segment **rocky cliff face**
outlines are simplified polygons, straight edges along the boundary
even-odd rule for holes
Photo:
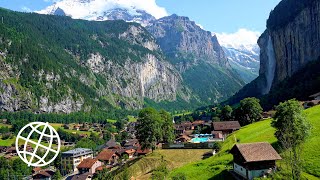
[[[192,64],[198,63],[200,61],[204,61],[208,63],[217,65],[222,66],[229,66],[227,59],[223,50],[218,41],[216,36],[212,36],[211,32],[206,31],[197,26],[195,22],[191,21],[188,17],[183,17],[175,15],[171,15],[152,22],[147,28],[149,32],[155,36],[160,46],[165,53],[171,60],[175,64],[180,66],[179,70],[184,70],[188,68]]]
[[[302,8],[291,16],[291,20],[287,21],[284,19],[282,24],[277,26],[272,26],[272,22],[270,22],[266,31],[260,38],[259,43],[261,50],[261,56],[260,54],[261,63],[260,76],[265,76],[267,81],[266,89],[262,89],[262,93],[264,94],[268,93],[273,85],[280,82],[286,78],[291,76],[311,61],[317,60],[320,55],[320,1],[313,1],[307,0]],[[272,15],[274,20],[281,8],[289,7],[292,2],[288,1],[283,1],[276,8]],[[295,7],[296,9],[301,7]],[[281,14],[277,15],[281,16]]]
[[[231,103],[235,103],[246,97],[260,97],[273,91],[272,99],[275,103],[279,103],[275,99],[277,93],[275,88],[281,86],[283,80],[291,77],[300,70],[304,68],[307,64],[318,59],[320,55],[320,2],[317,0],[307,0],[303,1],[297,0],[283,0],[278,5],[271,13],[267,23],[267,29],[261,36],[258,41],[260,48],[260,66],[259,77],[247,85],[232,97],[229,101]],[[286,100],[282,97],[277,99]],[[293,90],[295,88],[290,86]]]
[[[219,43],[217,37],[209,32],[202,29],[187,17],[183,17],[175,15],[171,15],[152,22],[146,29],[156,38],[158,43],[170,62],[179,70],[183,79],[183,84],[190,89],[195,100],[204,104],[211,104],[225,99],[240,89],[244,83],[232,69],[226,56],[225,53]]]

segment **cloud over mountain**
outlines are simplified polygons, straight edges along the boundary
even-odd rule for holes
[[[126,9],[132,13],[132,14],[136,13],[136,9],[143,10],[152,15],[157,19],[168,15],[167,11],[164,8],[157,5],[155,0],[99,0],[62,0],[58,1],[53,1],[55,3],[47,8],[37,12],[39,13],[46,14],[57,7],[61,8],[74,18],[79,19],[88,19],[92,16],[96,16],[98,14],[102,14],[107,11],[113,9],[118,8],[122,8]]]

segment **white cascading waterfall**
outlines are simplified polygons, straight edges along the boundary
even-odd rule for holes
[[[268,61],[266,75],[267,85],[263,91],[263,94],[265,94],[269,93],[270,90],[275,76],[276,62],[275,53],[273,44],[271,36],[269,35],[267,47],[267,51]]]

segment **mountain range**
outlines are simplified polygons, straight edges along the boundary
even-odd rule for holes
[[[127,22],[136,22],[140,24],[145,27],[148,26],[154,22],[160,22],[156,19],[159,19],[150,14],[153,12],[149,10],[149,8],[140,9],[132,4],[131,6],[131,1],[125,3],[121,1],[115,1],[111,0],[102,2],[96,0],[64,0],[55,3],[52,5],[40,11],[37,11],[37,13],[45,14],[62,15],[66,15],[76,19],[78,18],[88,20],[102,21],[107,20],[123,20]],[[233,69],[240,75],[242,79],[245,83],[249,83],[258,76],[259,68],[259,48],[256,41],[258,37],[250,44],[238,44],[240,43],[232,44],[238,39],[234,37],[232,40],[227,43],[223,43],[222,46],[228,60]],[[219,42],[224,42],[224,37],[216,36],[214,32],[213,35],[217,37]],[[96,6],[98,4],[101,6]]]

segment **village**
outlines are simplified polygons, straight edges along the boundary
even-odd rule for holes
[[[37,167],[32,170],[32,176],[24,176],[29,179],[51,179],[58,170],[64,179],[79,180],[90,180],[100,172],[111,172],[126,165],[133,161],[148,155],[153,151],[151,148],[143,149],[136,135],[137,122],[126,122],[121,131],[127,134],[125,140],[117,141],[114,134],[96,149],[92,148],[76,147],[76,142],[70,142],[62,136],[61,144],[64,149],[61,153],[61,155],[57,161],[60,161],[61,167],[57,167],[51,166],[44,168]],[[179,123],[173,123],[174,141],[170,143],[157,142],[156,149],[211,149],[210,156],[214,156],[220,149],[219,144],[226,140],[228,136],[241,128],[239,121],[232,120],[228,121],[214,121],[204,118],[204,120],[186,121]],[[233,169],[231,173],[236,180],[242,178],[251,179],[273,173],[276,169],[276,161],[282,159],[277,152],[269,143],[263,142],[258,142],[254,143],[235,144],[230,152],[233,156]],[[75,123],[71,124],[62,124],[58,126],[66,131],[70,129],[70,133],[78,136],[79,140],[89,138],[89,131],[97,136],[102,142],[104,138],[102,132],[106,125],[97,123]],[[0,146],[0,155],[6,159],[13,159],[17,158],[17,152],[15,146]],[[311,103],[319,103],[319,94],[311,96],[315,99],[299,103],[307,109],[315,105]],[[266,119],[271,118],[275,112],[262,112],[261,118]],[[29,152],[33,152],[33,147],[28,145],[26,149]],[[3,119],[2,124],[7,123]],[[24,148],[21,145],[19,149]]]

